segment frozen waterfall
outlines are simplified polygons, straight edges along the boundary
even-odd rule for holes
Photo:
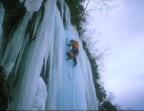
[[[13,99],[9,105],[9,109],[28,110],[33,110],[31,109],[40,110],[97,110],[97,101],[96,94],[93,82],[92,74],[90,64],[85,52],[83,49],[82,43],[78,36],[75,26],[72,26],[70,20],[70,13],[69,9],[64,0],[59,0],[61,5],[61,9],[59,10],[56,4],[57,0],[47,0],[44,4],[45,9],[43,13],[40,7],[42,4],[42,0],[26,0],[24,4],[27,10],[21,22],[18,23],[17,27],[10,36],[11,38],[6,47],[0,61],[0,65],[4,67],[5,73],[13,78],[14,83],[12,88],[11,93]],[[76,67],[73,67],[73,60],[66,61],[66,51],[70,49],[66,45],[66,39],[76,39],[79,43],[79,48],[80,52],[78,58],[78,63]],[[23,0],[19,1],[23,3]],[[62,20],[65,18],[65,21]]]

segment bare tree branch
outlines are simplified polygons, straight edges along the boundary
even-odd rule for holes
[[[92,8],[87,10],[88,5],[90,4],[90,0],[89,0],[86,6],[84,13],[91,11],[97,10],[98,11],[109,11],[117,7],[118,7],[119,4],[114,2],[118,1],[116,0],[93,0],[93,3],[96,5]],[[115,3],[115,4],[114,5],[114,3]]]
[[[90,0],[89,0],[84,10],[84,14],[90,2]]]

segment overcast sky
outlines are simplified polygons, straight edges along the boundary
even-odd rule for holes
[[[90,13],[91,17],[91,19],[89,19],[89,23],[88,28],[94,30],[98,30],[102,32],[102,34],[101,35],[96,37],[100,41],[97,45],[97,47],[101,50],[108,47],[110,48],[109,52],[110,54],[104,61],[105,68],[104,72],[101,72],[103,82],[104,82],[105,89],[114,93],[115,97],[114,102],[117,104],[123,109],[144,110],[144,0],[121,0],[120,2],[120,6],[111,11],[107,16],[102,15],[97,12],[93,11]]]

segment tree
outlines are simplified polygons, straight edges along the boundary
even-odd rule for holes
[[[109,101],[104,101],[100,107],[99,106],[99,111],[118,111],[116,107],[117,106],[115,106]]]
[[[118,7],[119,3],[118,4],[118,0],[86,0],[88,1],[85,8],[85,13],[87,13],[91,11],[92,11],[106,12],[107,13],[109,11],[115,8],[116,7]],[[90,6],[92,7],[90,8],[88,8],[89,3],[90,4],[94,4]]]
[[[85,16],[83,15],[84,9],[83,2],[84,4],[85,0],[65,0],[65,1],[69,7],[70,8],[71,18],[71,23],[76,26],[76,27],[78,31],[79,36],[81,36],[84,31],[83,24],[86,20]]]

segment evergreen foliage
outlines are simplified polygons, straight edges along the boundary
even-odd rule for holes
[[[109,101],[104,101],[104,102],[101,106],[100,108],[99,106],[99,111],[118,111],[116,107],[117,106],[115,106]]]
[[[86,20],[85,16],[84,15],[84,10],[85,10],[83,5],[81,4],[85,2],[85,0],[65,0],[65,1],[69,7],[70,8],[71,18],[71,23],[76,26],[77,30],[78,30],[79,36],[81,36],[85,29],[82,27],[82,25]]]

